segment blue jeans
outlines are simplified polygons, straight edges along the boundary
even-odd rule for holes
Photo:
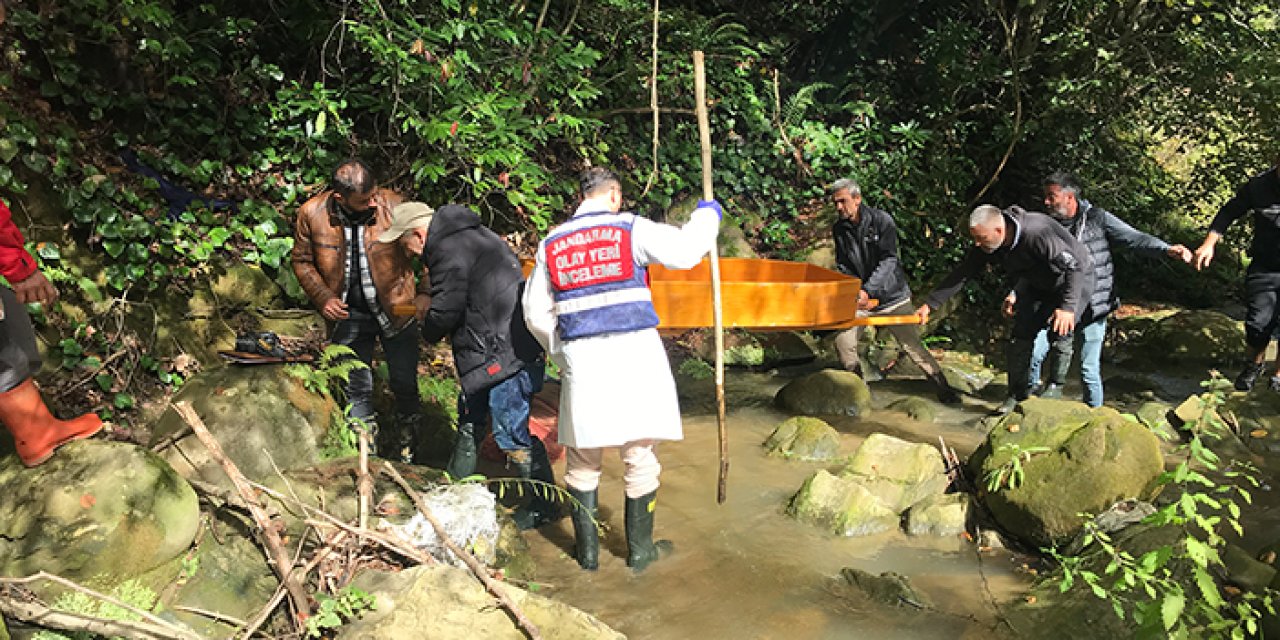
[[[510,451],[530,448],[532,444],[529,429],[530,405],[533,392],[533,379],[527,370],[522,370],[515,375],[489,388],[473,394],[460,394],[458,398],[459,422],[474,424],[473,435],[477,441],[483,438],[485,422],[491,417],[495,442],[502,451]]]
[[[361,361],[371,367],[376,341],[381,340],[384,354],[388,367],[389,386],[395,398],[395,411],[402,415],[418,415],[421,409],[417,380],[417,368],[419,360],[419,336],[416,321],[411,321],[409,325],[390,338],[383,336],[377,320],[367,317],[336,322],[330,342],[350,347]],[[361,368],[350,372],[345,390],[351,417],[367,420],[375,415],[372,398],[373,392],[373,373],[371,368]]]
[[[1106,316],[1077,327],[1076,340],[1080,343],[1077,350],[1080,356],[1081,366],[1080,370],[1083,389],[1083,402],[1091,407],[1097,407],[1102,405],[1104,395],[1101,371],[1101,353],[1106,331]],[[1029,379],[1033,385],[1039,381],[1041,366],[1047,355],[1049,348],[1046,330],[1041,330],[1036,336]]]

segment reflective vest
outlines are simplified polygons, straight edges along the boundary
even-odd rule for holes
[[[633,213],[581,213],[555,230],[544,242],[545,262],[552,291],[560,338],[565,341],[604,334],[628,332],[656,327],[659,322],[647,284],[647,273],[643,265],[637,263],[633,254],[632,233],[636,217]]]

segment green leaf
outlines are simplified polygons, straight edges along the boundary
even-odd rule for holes
[[[18,144],[9,138],[0,138],[0,162],[7,163],[11,162],[18,152]]]
[[[107,373],[100,373],[93,378],[103,392],[109,392],[114,384],[114,376]]]
[[[134,399],[130,394],[124,393],[117,393],[113,399],[113,403],[116,408],[123,410],[132,409],[135,403]]]
[[[1177,622],[1182,613],[1185,606],[1185,597],[1180,593],[1167,595],[1161,604],[1161,618],[1165,630],[1172,629]]]

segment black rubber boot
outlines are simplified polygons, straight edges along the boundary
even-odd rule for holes
[[[1070,337],[1056,339],[1051,345],[1047,360],[1047,384],[1040,397],[1048,399],[1061,399],[1063,390],[1074,352],[1074,339]]]
[[[1265,363],[1250,363],[1245,367],[1235,379],[1234,383],[1235,389],[1242,391],[1251,391],[1258,378],[1263,372],[1265,367]]]
[[[627,498],[625,504],[625,529],[628,546],[627,565],[638,573],[644,570],[650,564],[661,556],[670,553],[674,546],[670,541],[664,540],[654,541],[652,537],[656,504],[656,490],[639,498]]]
[[[1029,383],[1031,358],[1033,353],[1034,343],[1032,339],[1024,338],[1013,338],[1010,343],[1008,350],[1008,360],[1007,364],[1009,396],[1016,402],[1027,398]]]
[[[453,452],[446,467],[446,471],[453,480],[457,481],[472,475],[475,473],[477,461],[477,444],[475,438],[476,427],[474,423],[459,423]]]
[[[598,569],[599,546],[599,533],[596,522],[598,515],[598,494],[596,490],[586,491],[580,491],[572,487],[567,487],[568,493],[577,501],[574,505],[571,515],[574,530],[576,547],[576,559],[582,568],[589,571],[594,571]]]
[[[421,422],[421,414],[396,413],[397,431],[384,439],[388,442],[380,443],[380,449],[385,449],[382,456],[387,459],[397,460],[410,465],[414,461],[415,447]]]
[[[517,509],[513,515],[513,519],[520,530],[533,529],[555,521],[560,516],[557,504],[550,496],[555,489],[555,481],[552,468],[545,447],[539,439],[535,437],[528,455],[524,461],[510,459],[522,479],[538,480],[539,484],[531,486],[532,498],[528,504]]]
[[[961,399],[959,395],[946,379],[945,375],[940,372],[928,375],[928,379],[935,385],[938,401],[944,404],[951,405],[957,405],[962,403]]]

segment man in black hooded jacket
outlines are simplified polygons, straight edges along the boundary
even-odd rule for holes
[[[378,238],[380,242],[401,242],[408,253],[422,256],[431,282],[431,301],[422,323],[422,337],[431,344],[449,335],[461,388],[457,441],[446,471],[455,479],[475,473],[478,445],[487,422],[491,417],[495,441],[522,478],[531,478],[554,486],[553,472],[543,443],[529,432],[530,399],[542,384],[544,362],[541,347],[527,330],[519,304],[524,280],[519,260],[501,237],[482,225],[478,215],[462,205],[447,205],[433,213],[429,205],[410,201],[394,208],[392,226]],[[532,502],[515,512],[516,523],[526,530],[554,520],[556,507],[548,498],[550,487],[537,487]]]
[[[861,279],[862,285],[859,292],[858,309],[871,315],[902,315],[911,313],[911,291],[898,254],[898,234],[895,222],[888,212],[864,204],[858,183],[849,179],[841,179],[833,183],[828,190],[839,214],[833,229],[837,270]],[[960,403],[960,398],[948,383],[938,362],[921,342],[919,324],[884,326],[883,331],[893,336],[902,352],[906,353],[936,386],[939,400],[949,404]],[[857,343],[866,327],[854,327],[839,334],[834,342],[844,369],[862,375]]]
[[[992,263],[1002,266],[1015,292],[1016,303],[1005,307],[1005,314],[1013,316],[1014,324],[1008,350],[1009,397],[996,411],[1002,414],[1007,413],[1028,396],[1028,378],[1035,336],[1043,328],[1049,329],[1051,368],[1060,360],[1069,362],[1073,353],[1073,331],[1090,299],[1094,284],[1094,266],[1088,250],[1058,222],[1044,214],[1026,211],[1016,206],[1003,211],[993,205],[981,205],[971,213],[969,226],[974,245],[961,261],[925,299],[917,310],[922,322],[927,322],[929,315],[963,287],[965,281]]]

